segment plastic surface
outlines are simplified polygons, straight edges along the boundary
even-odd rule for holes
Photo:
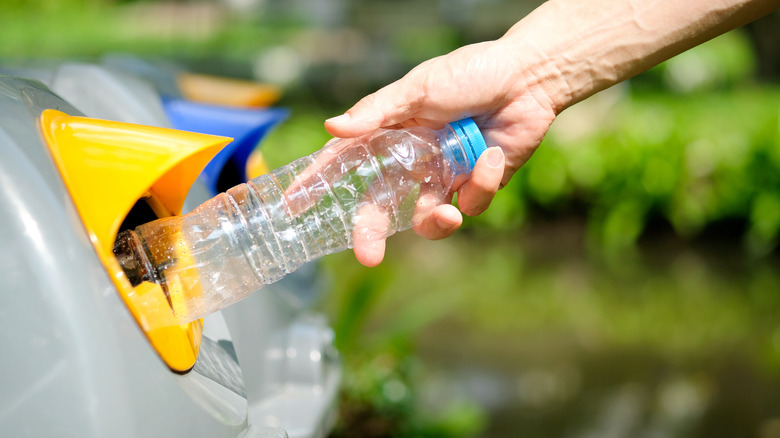
[[[77,117],[81,113],[38,82],[0,76],[0,183],[4,189],[0,205],[0,264],[4,270],[0,278],[0,389],[0,436],[4,437],[123,438],[150,437],[233,437],[282,438],[287,433],[266,423],[249,424],[247,401],[220,382],[236,381],[229,366],[212,366],[207,376],[194,369],[186,375],[176,375],[161,361],[116,291],[116,287],[104,266],[50,152],[41,137],[39,116],[44,109],[55,108]],[[225,356],[208,345],[201,348],[200,357],[218,365]],[[103,185],[118,183],[114,177]]]
[[[149,82],[161,96],[168,97],[182,97],[178,84],[178,77],[181,72],[180,68],[172,63],[161,59],[144,59],[133,55],[118,53],[104,55],[100,61],[101,65],[132,74]]]
[[[86,115],[96,118],[168,128],[172,127],[165,114],[160,97],[150,83],[134,75],[112,68],[100,65],[70,62],[62,64],[56,68],[49,86],[52,90],[75,106]]]
[[[39,81],[48,86],[50,85],[53,79],[55,67],[45,62],[43,65],[25,66],[8,66],[4,65],[0,66],[0,75],[5,75],[13,77],[24,78]]]
[[[226,138],[102,120],[70,116],[57,110],[45,110],[41,116],[41,130],[93,243],[99,255],[131,311],[164,361],[174,370],[187,371],[193,366],[197,357],[200,341],[200,323],[196,322],[181,326],[176,321],[163,291],[155,283],[143,283],[132,289],[112,252],[115,237],[123,219],[139,198],[146,197],[159,216],[168,216],[180,213],[187,191],[206,162],[231,139]]]
[[[159,216],[170,216],[180,213],[187,191],[206,163],[232,139],[228,138],[160,128],[74,116],[55,110],[44,110],[40,120],[43,134],[63,174],[67,185],[84,218],[88,229],[101,244],[101,249],[111,252],[113,239],[123,218],[138,199],[146,197]]]
[[[73,62],[45,63],[34,63],[29,66],[12,68],[0,67],[0,73],[39,80],[87,116],[104,119],[162,127],[171,127],[164,112],[159,94],[149,81],[137,75],[109,67],[93,64]]]
[[[302,315],[319,292],[311,264],[233,308],[231,313],[214,312],[204,322],[200,350],[194,367],[184,375],[173,373],[156,352],[130,312],[95,247],[40,130],[39,116],[44,109],[55,108],[73,116],[81,116],[78,110],[35,81],[0,76],[0,182],[3,188],[0,210],[0,263],[4,268],[0,283],[0,343],[0,437],[45,436],[89,438],[180,437],[292,438],[322,438],[332,428],[341,370],[327,341],[329,330],[320,319]],[[130,183],[113,174],[103,186],[118,188]],[[171,309],[160,287],[147,283],[143,286],[156,290],[164,308]],[[210,196],[205,192],[187,194],[205,201]],[[133,295],[144,296],[144,290],[136,287]],[[292,358],[278,352],[296,352]],[[128,165],[127,159],[113,163]]]
[[[199,103],[180,99],[164,99],[164,108],[173,128],[202,133],[233,137],[235,140],[223,149],[206,167],[200,177],[207,189],[211,191],[212,196],[219,193],[219,178],[225,171],[235,175],[234,184],[248,180],[247,169],[248,160],[253,150],[270,129],[288,117],[289,111],[282,108],[261,109],[251,108],[236,108]]]
[[[473,168],[477,160],[486,149],[486,143],[476,123],[470,117],[450,124],[457,133],[463,144],[471,166]]]
[[[418,127],[400,130],[383,130],[355,139],[334,139],[322,150],[233,188],[205,203],[187,215],[159,220],[138,227],[119,236],[115,253],[131,267],[125,270],[133,284],[151,280],[162,285],[173,302],[181,303],[174,310],[181,322],[191,321],[223,308],[247,296],[267,284],[276,282],[308,261],[352,247],[356,240],[373,241],[409,228],[446,199],[456,175],[472,171],[466,152],[457,131],[449,127],[439,131]],[[186,259],[181,256],[182,250],[188,253]]]
[[[266,287],[262,293],[254,294],[238,305],[229,307],[222,312],[233,336],[239,363],[244,368],[258,371],[243,374],[249,403],[249,419],[256,424],[273,425],[284,428],[292,438],[318,438],[333,427],[336,419],[336,404],[341,378],[341,366],[332,342],[333,331],[326,326],[323,318],[300,312],[301,307],[287,299],[290,288],[297,286],[288,282],[294,275]],[[213,325],[207,316],[206,327]]]

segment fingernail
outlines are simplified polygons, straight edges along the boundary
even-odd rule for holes
[[[350,117],[349,113],[344,113],[344,114],[334,117],[327,119],[326,122],[331,123],[344,123],[349,121]]]
[[[501,166],[503,159],[503,152],[500,147],[492,147],[487,150],[487,163],[488,167],[493,168],[498,168]]]

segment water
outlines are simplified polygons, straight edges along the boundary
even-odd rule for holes
[[[330,298],[335,327],[341,327],[345,310],[364,302],[373,306],[361,310],[361,326],[350,325],[336,333],[347,365],[358,369],[371,368],[371,363],[350,364],[372,350],[382,357],[392,356],[398,345],[413,345],[419,373],[405,383],[417,397],[415,419],[439,419],[462,404],[473,405],[485,415],[480,433],[450,436],[519,437],[643,437],[780,436],[780,325],[776,316],[780,305],[780,255],[752,261],[742,252],[740,238],[682,242],[670,235],[653,236],[614,260],[587,248],[585,226],[576,220],[546,220],[528,227],[524,232],[463,232],[443,241],[431,242],[404,236],[389,247],[384,265],[371,270],[341,270],[341,255],[325,261],[342,282]],[[360,296],[344,288],[343,284],[360,284],[360,278],[384,278],[386,283],[360,289]],[[414,436],[373,434],[366,429],[350,436]],[[348,391],[361,391],[362,387],[345,380]],[[382,418],[380,409],[374,414],[393,426],[395,418]],[[381,423],[378,419],[365,419],[365,425]],[[374,367],[366,375],[379,373]]]

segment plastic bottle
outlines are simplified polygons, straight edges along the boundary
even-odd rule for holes
[[[318,151],[216,196],[188,214],[156,220],[119,234],[113,250],[132,285],[151,280],[163,286],[178,321],[184,323],[200,318],[239,300],[295,270],[307,261],[352,247],[354,239],[377,240],[411,227],[431,209],[445,200],[457,175],[471,172],[476,160],[485,149],[485,142],[475,123],[469,118],[450,124],[438,131],[422,127],[393,130],[381,129],[362,137],[350,139],[335,138]]]

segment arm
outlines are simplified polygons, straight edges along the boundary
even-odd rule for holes
[[[401,79],[362,99],[344,114],[326,121],[325,127],[333,135],[339,137],[359,136],[377,128],[421,125],[438,128],[451,121],[471,116],[478,123],[490,148],[478,161],[470,179],[457,188],[459,209],[467,215],[479,214],[487,208],[499,187],[505,185],[537,148],[555,117],[566,108],[598,92],[635,75],[693,46],[780,8],[780,0],[550,0],[517,23],[501,39],[466,46],[420,64]],[[452,205],[440,205],[414,229],[419,234],[431,240],[450,236],[462,222],[460,212]],[[384,242],[355,246],[356,257],[366,265],[377,265],[383,257]]]
[[[780,0],[630,0],[625,1],[603,0],[580,1],[574,0],[553,0],[544,4],[514,26],[498,41],[511,52],[532,54],[517,67],[537,69],[542,76],[534,80],[545,84],[547,94],[551,96],[556,113],[598,92],[648,69],[665,60],[721,34],[761,17],[780,7]]]

